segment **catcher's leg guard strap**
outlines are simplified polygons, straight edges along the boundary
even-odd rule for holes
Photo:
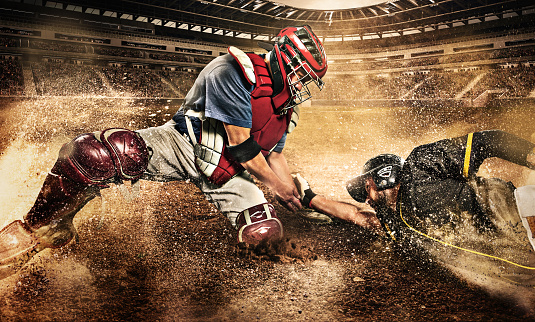
[[[247,209],[240,213],[236,219],[238,228],[238,242],[244,242],[248,244],[258,244],[264,241],[270,241],[282,238],[283,234],[283,228],[281,223],[277,216],[273,204],[265,203]]]

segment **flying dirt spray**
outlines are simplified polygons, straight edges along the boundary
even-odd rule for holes
[[[508,112],[479,113],[472,117],[456,117],[455,111],[435,111],[416,114],[408,109],[327,107],[314,107],[303,108],[300,123],[288,141],[286,156],[290,165],[299,165],[298,171],[306,178],[317,193],[338,199],[351,201],[344,188],[345,182],[359,172],[366,159],[388,151],[405,157],[415,146],[480,130],[498,128],[526,137],[526,131],[532,129],[527,138],[533,133],[534,112],[527,110]],[[150,115],[160,115],[161,106],[152,109],[121,99],[44,98],[40,99],[3,102],[4,106],[0,111],[2,119],[7,126],[2,127],[2,154],[0,159],[1,211],[0,223],[4,225],[23,216],[29,210],[47,173],[53,164],[61,145],[79,134],[120,126],[132,129],[143,128],[155,120],[148,120]],[[106,311],[97,304],[107,298],[102,289],[79,293],[81,289],[94,287],[95,278],[90,271],[98,266],[103,276],[112,276],[127,286],[133,270],[138,277],[147,274],[130,264],[150,256],[159,256],[164,260],[166,252],[148,251],[149,247],[158,247],[151,235],[155,229],[155,207],[162,207],[163,197],[168,198],[166,188],[152,187],[159,198],[143,199],[143,190],[147,188],[142,185],[142,198],[135,202],[136,207],[128,206],[116,188],[106,189],[109,207],[101,230],[97,229],[102,220],[101,204],[97,197],[75,217],[75,226],[82,228],[81,242],[75,246],[76,254],[87,254],[88,258],[61,251],[48,251],[36,258],[32,267],[47,272],[34,275],[23,273],[33,278],[13,277],[2,282],[1,291],[5,298],[12,298],[15,283],[22,283],[18,289],[38,290],[41,284],[51,299],[67,298],[69,302],[78,303],[67,294],[86,296],[85,302],[76,304],[81,308],[88,305],[100,312]],[[531,289],[522,294],[514,284],[495,280],[473,272],[472,266],[481,265],[479,259],[468,257],[464,262],[462,253],[456,253],[454,262],[463,262],[463,266],[450,268],[469,281],[473,281],[491,291],[497,287],[502,295],[506,289],[521,295],[522,301],[530,302]],[[535,182],[533,173],[494,160],[481,168],[484,176],[500,176],[518,186]],[[185,256],[167,259],[167,269],[172,267],[173,274],[154,271],[161,286],[169,282],[169,278],[177,283],[184,280],[181,272],[195,276],[189,268],[195,266],[195,260]],[[153,285],[145,284],[138,287],[138,292],[157,292]],[[66,312],[55,311],[56,316],[65,316]],[[34,276],[42,276],[37,284]],[[177,234],[173,229],[166,234]],[[225,249],[214,244],[214,249]],[[174,247],[181,249],[178,242]]]

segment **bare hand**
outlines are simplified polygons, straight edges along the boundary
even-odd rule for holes
[[[300,200],[300,196],[297,190],[294,186],[287,184],[283,184],[275,191],[274,191],[276,199],[286,208],[291,211],[294,212],[302,208]]]

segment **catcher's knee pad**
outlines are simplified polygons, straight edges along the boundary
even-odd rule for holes
[[[147,167],[150,155],[149,151],[144,141],[138,133],[126,129],[112,128],[101,132],[87,133],[80,135],[62,147],[60,151],[58,160],[52,170],[53,173],[63,175],[77,183],[107,187],[108,183],[126,180],[136,180],[143,174]]]
[[[236,220],[238,228],[238,241],[256,245],[264,241],[271,241],[282,238],[283,234],[283,228],[281,223],[277,216],[273,204],[265,203],[246,209],[238,215]]]

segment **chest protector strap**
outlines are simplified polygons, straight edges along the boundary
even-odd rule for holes
[[[239,64],[248,82],[255,86],[251,94],[252,115],[252,123],[251,134],[262,149],[263,156],[267,156],[275,147],[289,127],[293,129],[297,116],[292,117],[292,109],[281,115],[275,112],[279,107],[273,105],[271,96],[273,92],[271,80],[267,66],[262,57],[254,54],[246,54],[242,51],[234,47],[230,47],[229,52]],[[207,177],[209,181],[217,185],[223,185],[234,176],[244,170],[240,163],[236,161],[227,149],[228,141],[223,122],[205,117],[204,113],[188,110],[185,114],[186,124],[188,128],[188,133],[194,144],[195,164]],[[198,117],[202,122],[200,142],[196,142],[189,117]]]

